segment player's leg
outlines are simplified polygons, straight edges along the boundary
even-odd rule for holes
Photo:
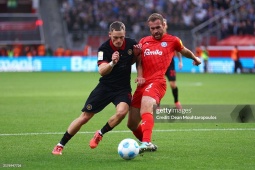
[[[94,113],[82,112],[82,114],[72,122],[69,126],[67,130],[60,141],[54,148],[52,152],[52,154],[57,155],[61,155],[62,153],[62,151],[67,142],[79,131],[81,127],[89,121],[94,115]]]
[[[168,69],[167,70],[166,74],[165,74],[169,82],[172,92],[172,94],[174,98],[174,102],[177,109],[181,109],[182,107],[180,101],[178,99],[178,88],[176,82],[176,74],[174,62],[171,62],[171,63]]]
[[[163,82],[155,82],[148,85],[147,85],[146,89],[143,93],[143,96],[141,102],[141,108],[140,112],[142,120],[141,126],[142,124],[142,130],[143,134],[142,143],[140,146],[140,152],[147,151],[153,151],[157,150],[157,146],[151,143],[152,133],[152,132],[154,125],[153,111],[153,107],[159,105],[160,101],[164,96],[166,91],[166,84]]]
[[[182,109],[181,103],[180,102],[178,98],[179,97],[178,88],[175,80],[171,81],[169,81],[170,86],[172,91],[172,94],[174,98],[174,102],[177,109]]]
[[[131,102],[131,92],[126,91],[123,91],[119,92],[113,92],[109,95],[114,96],[111,100],[115,105],[116,107],[116,113],[112,116],[110,118],[102,128],[95,133],[93,138],[90,140],[90,144],[89,144],[92,149],[96,148],[101,140],[104,134],[110,131],[122,121],[125,117],[129,109],[129,106]]]
[[[131,105],[128,116],[128,120],[127,124],[128,128],[132,131],[136,138],[140,141],[142,141],[143,136],[141,124],[140,125],[141,120],[140,109],[138,108],[132,107]]]
[[[113,128],[119,124],[125,117],[129,109],[129,105],[128,104],[124,102],[120,102],[117,106],[116,108],[116,112],[108,121],[109,126],[112,128]],[[107,132],[109,131],[102,129],[102,134],[106,133]]]
[[[104,134],[110,131],[120,123],[125,117],[129,109],[129,105],[128,104],[124,102],[120,102],[117,106],[116,109],[116,113],[112,116],[110,118],[107,122],[101,129],[96,132],[94,136],[90,141],[90,147],[93,149],[97,147],[100,141],[101,141]]]
[[[145,88],[146,87],[141,86],[137,86],[137,87],[136,91],[135,91],[133,96],[131,105],[128,116],[128,120],[127,124],[128,128],[132,131],[136,138],[140,141],[142,141],[143,135],[141,126],[140,121],[141,123],[141,118],[140,111],[142,95]]]
[[[52,152],[52,154],[59,155],[63,154],[62,153],[62,151],[67,142],[79,131],[82,125],[86,124],[94,115],[94,114],[99,112],[111,102],[108,100],[107,99],[109,98],[107,94],[106,94],[103,86],[99,84],[98,84],[95,89],[91,92],[87,100],[82,109],[82,114],[76,119],[71,123],[66,132],[63,136],[60,142],[55,147]]]
[[[142,142],[140,146],[140,153],[146,151],[155,151],[157,150],[157,146],[151,143],[152,133],[152,131],[154,126],[153,109],[153,105],[154,107],[157,103],[157,101],[153,98],[149,96],[143,96],[142,99],[142,103],[140,112],[142,120],[141,127],[143,136],[142,138]]]

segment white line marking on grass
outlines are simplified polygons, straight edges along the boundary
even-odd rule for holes
[[[176,129],[158,130],[153,130],[153,132],[190,132],[195,131],[199,132],[206,131],[255,131],[255,128],[225,128],[223,129]],[[4,134],[0,134],[0,136],[24,136],[41,135],[53,135],[64,134],[64,132],[47,132],[43,133],[22,133]],[[131,133],[131,131],[125,130],[121,131],[112,131],[108,133]],[[78,134],[93,134],[96,132],[92,131],[94,132],[78,132]]]
[[[180,83],[179,82],[180,85],[185,86],[201,86],[204,84],[201,82],[182,82]],[[181,83],[183,83],[182,85]]]

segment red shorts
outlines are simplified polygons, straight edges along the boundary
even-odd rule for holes
[[[133,96],[131,104],[132,107],[139,108],[141,107],[141,100],[143,96],[149,96],[155,99],[157,104],[159,104],[161,100],[164,96],[166,92],[166,82],[155,82],[151,83],[147,83],[141,86],[137,86],[137,88]]]

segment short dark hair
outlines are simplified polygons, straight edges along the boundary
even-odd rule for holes
[[[110,26],[109,29],[110,33],[111,32],[115,30],[115,31],[119,31],[124,30],[125,32],[125,26],[122,22],[118,21],[113,22]]]
[[[148,22],[153,22],[159,19],[163,24],[163,19],[164,19],[162,15],[158,13],[154,13],[150,15],[147,21]]]

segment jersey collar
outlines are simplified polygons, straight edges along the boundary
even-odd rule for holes
[[[118,51],[119,49],[116,48],[113,44],[111,40],[110,39],[110,44],[111,48],[115,51]],[[125,38],[123,44],[120,49],[121,50],[124,50],[126,45],[126,40]]]

